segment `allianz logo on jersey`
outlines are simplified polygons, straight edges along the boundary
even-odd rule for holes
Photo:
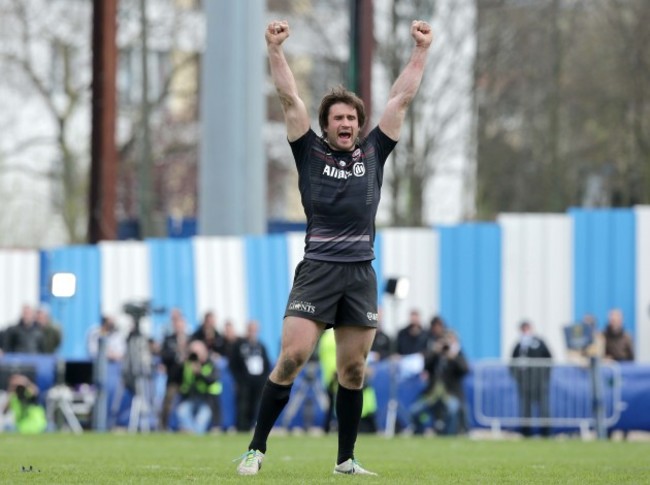
[[[361,162],[357,162],[353,164],[351,172],[344,169],[340,169],[333,166],[325,165],[323,172],[322,174],[332,178],[341,179],[346,179],[353,175],[357,177],[361,177],[365,175],[365,165]]]
[[[295,300],[290,302],[288,306],[288,310],[297,311],[311,314],[315,314],[316,308],[311,302],[307,302]]]

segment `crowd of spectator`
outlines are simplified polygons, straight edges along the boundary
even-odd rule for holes
[[[219,363],[224,359],[233,378],[236,409],[235,430],[248,433],[253,427],[262,388],[271,368],[268,351],[259,338],[259,321],[248,321],[243,335],[237,335],[233,321],[218,322],[214,311],[207,311],[192,333],[180,308],[170,309],[168,330],[159,342],[145,339],[145,347],[130,351],[141,362],[142,353],[149,355],[147,379],[157,370],[165,375],[165,390],[159,406],[158,429],[200,434],[222,428],[220,395],[223,389]],[[376,336],[369,357],[370,362],[389,362],[397,367],[403,362],[421,381],[421,391],[407,409],[406,417],[398,425],[402,431],[415,434],[430,433],[449,435],[467,432],[469,427],[462,381],[471,369],[458,335],[439,315],[434,315],[426,326],[418,309],[411,309],[407,320],[392,339],[383,329],[383,313],[380,309]],[[511,372],[519,394],[519,409],[522,417],[530,419],[534,406],[542,418],[548,416],[549,373],[548,368],[520,365],[533,359],[552,359],[552,352],[542,337],[534,333],[533,322],[525,321],[520,323],[520,335],[512,350],[513,365]],[[52,321],[47,305],[35,308],[25,304],[17,322],[0,332],[0,353],[54,354],[62,344],[61,326]],[[603,329],[599,332],[593,315],[585,315],[583,323],[591,328],[593,334],[588,346],[578,352],[577,357],[622,361],[634,360],[634,347],[631,337],[624,329],[622,311],[613,308]],[[107,362],[119,363],[126,369],[123,373],[124,387],[136,393],[135,378],[128,379],[134,362],[129,361],[129,346],[133,344],[134,331],[127,336],[118,327],[113,317],[104,314],[100,323],[87,331],[86,342],[89,360],[97,359],[101,341]],[[336,395],[336,377],[331,364],[335,354],[335,343],[326,344],[326,333],[315,357],[321,371],[319,383],[330,404],[322,428],[327,433],[336,422],[332,404]],[[21,403],[38,417],[31,425],[22,424],[22,430],[42,429],[41,414],[33,410],[39,390],[26,376],[12,376],[9,402],[3,411],[18,410]],[[361,431],[376,432],[376,398],[372,384],[372,365],[364,389],[364,415]],[[531,427],[523,426],[520,431],[525,436],[531,436]],[[540,433],[547,436],[550,429],[541,426]]]
[[[249,431],[253,426],[262,387],[270,371],[271,365],[266,347],[259,339],[259,322],[252,320],[247,323],[244,335],[237,335],[233,321],[225,321],[220,332],[216,314],[212,311],[207,311],[194,332],[190,333],[184,316],[178,308],[170,310],[170,329],[160,344],[151,346],[152,354],[159,362],[166,377],[165,393],[161,408],[159,425],[162,430],[176,430],[187,433],[201,434],[222,428],[221,409],[222,377],[219,364],[221,360],[225,360],[233,377],[236,407],[236,431]]]

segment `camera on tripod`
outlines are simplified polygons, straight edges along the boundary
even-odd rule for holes
[[[135,320],[138,320],[147,315],[152,311],[151,304],[149,301],[144,301],[142,302],[128,302],[123,305],[123,311],[130,316]]]
[[[123,312],[130,316],[133,320],[134,324],[133,333],[140,333],[140,320],[144,317],[150,314],[160,314],[165,312],[165,307],[153,307],[150,300],[144,300],[142,301],[134,301],[128,302],[123,305]]]

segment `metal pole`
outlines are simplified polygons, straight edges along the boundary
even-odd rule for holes
[[[598,439],[607,439],[607,431],[605,427],[605,415],[603,400],[603,388],[602,384],[600,358],[598,357],[590,357],[590,363],[591,379],[593,398],[593,409],[595,421],[595,428]]]
[[[387,406],[387,411],[385,431],[384,433],[386,437],[391,438],[395,436],[399,404],[398,397],[398,385],[399,363],[391,360],[389,362],[389,398]],[[398,300],[394,295],[390,298],[391,304],[391,311],[392,327],[397,329],[398,313]]]
[[[116,93],[116,65],[117,61],[116,26],[117,0],[94,0],[93,11],[93,61],[92,106],[91,161],[89,198],[88,243],[95,243],[101,240],[111,240],[117,237],[117,227],[115,213],[117,166],[117,151],[115,143]]]
[[[265,234],[267,230],[267,211],[266,207],[267,167],[262,133],[265,119],[265,67],[267,62],[263,39],[265,2],[259,1],[204,1],[207,25],[206,48],[202,61],[201,96],[202,134],[198,185],[199,189],[199,233],[206,236],[223,235]]]
[[[372,95],[371,91],[372,77],[372,62],[374,42],[374,13],[372,0],[350,0],[350,22],[351,36],[349,71],[349,88],[356,93],[364,102],[366,113],[366,123],[362,133],[367,133],[370,123],[372,111]]]
[[[141,156],[139,167],[139,235],[141,239],[154,236],[153,212],[154,208],[154,196],[152,179],[153,164],[151,150],[151,137],[148,75],[148,38],[147,15],[147,0],[140,0],[141,14],[141,67],[142,71],[141,84],[141,138],[140,142]]]
[[[92,428],[96,431],[107,431],[107,393],[106,389],[107,369],[106,342],[106,338],[101,336],[98,341],[98,350],[97,355],[93,364],[93,383],[96,389],[96,399],[93,411],[92,421]]]

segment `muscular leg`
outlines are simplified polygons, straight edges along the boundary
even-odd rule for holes
[[[303,318],[290,316],[285,318],[283,325],[282,339],[280,355],[273,370],[270,375],[270,380],[276,384],[285,385],[291,385],[304,365],[312,354],[320,336],[325,328],[325,324],[320,324]]]
[[[289,400],[292,384],[300,371],[311,355],[325,326],[303,318],[289,316],[284,320],[280,355],[263,389],[253,438],[248,449],[258,450],[265,454],[267,438],[278,417]]]
[[[376,329],[369,327],[362,327],[344,326],[335,329],[337,370],[339,384],[349,389],[362,389],[367,357],[373,342],[376,331]]]
[[[351,458],[354,458],[354,448],[358,432],[363,403],[363,386],[367,355],[372,345],[376,330],[368,327],[340,327],[335,329],[337,360],[337,370],[339,386],[336,404],[336,408],[339,425],[337,465]]]

